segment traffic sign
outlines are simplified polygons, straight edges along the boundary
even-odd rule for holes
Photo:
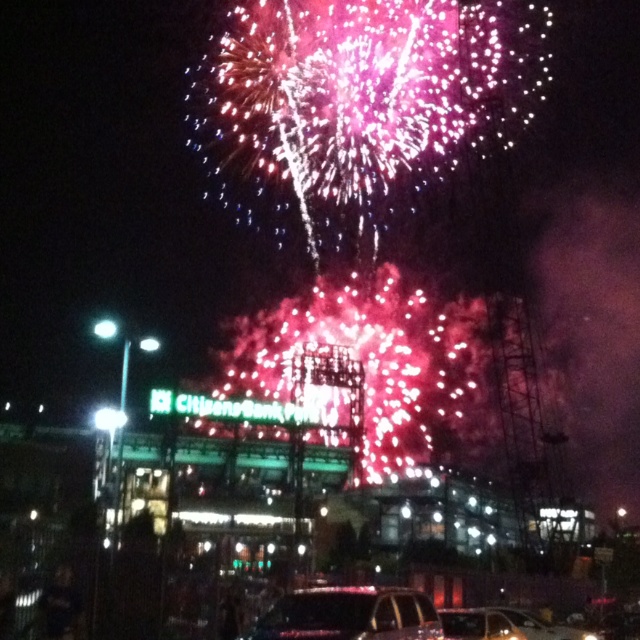
[[[602,547],[594,547],[594,559],[596,563],[601,564],[612,564],[614,551],[612,548]]]

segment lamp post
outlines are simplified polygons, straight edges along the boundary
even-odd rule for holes
[[[616,511],[615,525],[616,531],[615,530],[616,537],[622,540],[624,539],[625,527],[625,519],[627,515],[627,509],[623,506],[619,506]]]
[[[95,427],[101,431],[106,431],[109,435],[109,445],[107,463],[107,468],[109,476],[109,480],[112,473],[113,461],[113,448],[116,431],[121,430],[125,425],[127,421],[127,417],[124,411],[115,409],[110,407],[106,407],[97,411],[95,415]],[[111,540],[108,544],[111,545]]]
[[[117,551],[119,540],[119,515],[123,494],[121,490],[121,474],[123,461],[124,439],[122,431],[118,443],[118,452],[115,485],[114,533],[113,548]],[[121,382],[120,405],[120,420],[124,420],[122,428],[127,421],[126,408],[130,354],[132,343],[132,338],[125,334],[124,343]],[[119,327],[114,321],[106,319],[101,321],[94,326],[94,334],[103,339],[113,339],[119,334]],[[151,336],[135,340],[139,347],[145,351],[155,351],[159,349],[160,342]],[[113,432],[111,436],[111,447],[113,444]]]

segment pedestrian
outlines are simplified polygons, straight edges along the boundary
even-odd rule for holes
[[[0,576],[0,640],[11,640],[14,638],[16,613],[16,593],[11,578],[7,573]]]
[[[259,616],[263,616],[273,605],[277,601],[284,595],[284,590],[278,586],[275,580],[270,579],[263,590],[259,594],[258,598],[259,604]]]
[[[79,592],[74,583],[73,574],[71,567],[62,563],[56,570],[52,584],[43,591],[38,603],[39,626],[43,632],[43,637],[47,640],[86,640],[86,626],[82,599]]]
[[[244,629],[244,605],[241,588],[237,585],[232,585],[227,594],[222,604],[222,617],[220,633],[221,640],[233,640],[239,636]]]

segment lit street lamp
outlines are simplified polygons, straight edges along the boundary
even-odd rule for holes
[[[132,342],[131,337],[125,336],[124,345],[121,391],[121,404],[120,409],[124,414],[126,407],[126,402],[128,378],[129,361]],[[97,336],[103,339],[111,339],[117,336],[119,332],[117,324],[111,320],[103,320],[95,325],[94,331]],[[160,348],[160,344],[158,340],[152,337],[147,336],[138,340],[138,346],[145,351],[155,351]]]
[[[615,528],[616,526],[616,536],[623,536],[625,532],[625,526],[624,528],[625,519],[628,513],[626,507],[620,506],[616,511]]]
[[[126,415],[123,411],[110,408],[102,408],[96,412],[94,420],[95,426],[99,431],[105,431],[109,433],[109,469],[111,465],[112,451],[116,431],[124,427],[128,419]]]
[[[97,411],[95,415],[95,425],[97,429],[109,432],[112,439],[116,430],[124,427],[127,421],[127,417],[125,413],[119,410],[108,408],[104,408]]]
[[[105,479],[110,482],[113,465],[113,446],[116,432],[124,427],[128,419],[126,414],[123,411],[109,407],[98,410],[95,414],[94,421],[96,429],[109,433],[109,443],[107,463],[106,467],[109,477]],[[116,509],[119,507],[119,499],[117,504]]]
[[[112,413],[102,413],[100,419],[96,413],[96,424],[98,429],[98,419],[103,420],[103,427],[110,432],[112,446],[115,430],[123,428],[127,421],[126,407],[130,354],[132,343],[132,338],[125,334],[121,382],[120,411],[108,410]],[[115,485],[114,534],[115,550],[118,546],[119,520],[120,505],[122,500],[121,483],[121,471],[123,460],[124,436],[120,433]],[[97,336],[103,339],[112,339],[118,336],[119,332],[118,324],[106,318],[95,325],[94,332]],[[159,341],[154,338],[148,336],[136,340],[137,345],[144,351],[155,351],[159,349],[160,345]]]

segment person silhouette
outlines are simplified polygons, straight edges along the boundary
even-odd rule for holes
[[[12,640],[15,636],[16,604],[16,592],[13,586],[13,582],[11,578],[8,574],[0,575],[0,640]]]
[[[65,564],[60,564],[56,570],[52,584],[44,590],[38,602],[39,622],[44,631],[44,637],[48,640],[86,640],[86,629],[82,599],[74,583],[72,568]]]

